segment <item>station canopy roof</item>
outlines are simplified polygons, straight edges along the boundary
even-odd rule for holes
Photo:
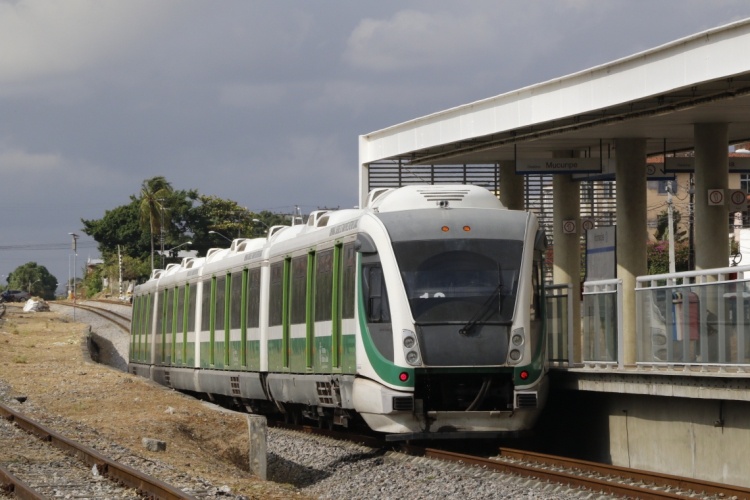
[[[559,150],[591,150],[592,156],[598,156],[600,144],[611,144],[615,138],[647,138],[647,154],[657,154],[663,152],[665,138],[667,152],[693,149],[693,123],[728,122],[730,144],[750,140],[750,18],[689,36],[600,66],[422,117],[361,136],[360,141],[360,164],[402,159],[405,164],[484,164],[521,157],[546,157]]]

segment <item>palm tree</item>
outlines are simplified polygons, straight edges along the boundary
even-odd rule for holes
[[[167,182],[163,176],[157,176],[143,181],[142,186],[140,200],[140,223],[143,228],[149,228],[150,232],[151,248],[151,270],[154,271],[154,233],[162,231],[162,216],[167,225],[170,218],[169,210],[165,208],[165,202],[173,190],[171,184]]]

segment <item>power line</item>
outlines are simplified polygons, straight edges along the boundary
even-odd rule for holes
[[[70,248],[70,243],[37,243],[35,244],[31,243],[29,244],[6,245],[0,246],[0,250],[61,250]],[[97,241],[85,241],[78,243],[78,248],[93,248],[97,246]]]

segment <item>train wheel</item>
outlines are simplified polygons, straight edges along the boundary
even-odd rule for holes
[[[296,410],[292,412],[292,420],[293,424],[297,425],[301,425],[303,420],[303,416],[301,412],[302,411]]]
[[[292,423],[292,416],[290,412],[288,411],[283,414],[284,416],[284,422],[288,424]]]

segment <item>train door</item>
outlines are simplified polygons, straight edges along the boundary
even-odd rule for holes
[[[163,324],[164,326],[162,340],[162,362],[165,366],[171,364],[172,358],[172,351],[174,331],[174,323],[173,319],[174,309],[174,288],[171,288],[165,291],[165,296],[164,319]]]
[[[357,254],[353,243],[348,243],[343,246],[341,297],[342,306],[341,307],[341,342],[340,346],[341,354],[341,368],[343,373],[356,373],[356,337],[357,327],[355,319],[356,280],[357,264]]]
[[[199,351],[200,355],[200,367],[207,368],[211,366],[213,358],[212,325],[212,321],[211,317],[213,309],[213,293],[214,279],[211,278],[203,280],[201,287],[201,318],[200,333],[197,341],[200,345]]]
[[[227,289],[229,285],[228,274],[213,277],[213,287],[212,292],[213,298],[211,316],[212,321],[211,326],[211,367],[220,369],[224,367],[227,362],[228,353],[227,349],[228,345],[228,325],[226,321],[227,311]]]
[[[268,316],[268,339],[267,343],[268,363],[268,372],[278,372],[282,371],[285,357],[283,353],[285,349],[283,329],[284,319],[284,288],[284,274],[285,261],[280,261],[271,264],[270,269],[269,297]]]
[[[291,259],[291,283],[289,311],[289,343],[290,361],[289,368],[292,373],[305,373],[306,369],[307,317],[308,273],[308,255],[302,255]]]
[[[261,348],[260,343],[261,338],[260,327],[260,310],[261,288],[261,268],[250,269],[248,273],[247,296],[247,306],[246,311],[247,324],[246,362],[249,370],[254,371],[260,371],[260,352]]]
[[[183,355],[184,365],[195,367],[195,353],[196,331],[195,327],[196,323],[195,318],[196,314],[197,294],[197,282],[186,284],[185,293],[185,327],[184,332]]]
[[[174,330],[175,332],[172,353],[174,365],[183,365],[185,362],[185,336],[186,332],[185,315],[185,286],[176,288],[175,305],[175,325]]]
[[[141,296],[135,296],[132,307],[131,328],[130,342],[129,357],[129,361],[132,362],[136,360],[136,352],[139,347],[138,343],[139,339],[139,328],[140,324],[139,319],[139,314],[141,307]]]
[[[154,351],[153,364],[158,365],[162,364],[163,360],[163,335],[165,311],[165,305],[166,299],[165,295],[166,291],[162,290],[157,292],[156,297],[155,313],[156,317],[156,326],[154,334]]]
[[[331,373],[332,363],[331,351],[332,345],[332,325],[333,271],[334,249],[316,252],[315,285],[315,332],[313,350],[313,369],[315,373]]]
[[[238,370],[245,364],[242,363],[243,343],[243,309],[242,305],[244,302],[243,290],[244,274],[242,270],[231,274],[228,278],[230,279],[229,293],[229,320],[228,329],[229,335],[228,342],[229,348],[225,358],[229,369]]]
[[[291,285],[291,258],[285,258],[283,262],[283,281],[282,304],[282,365],[284,370],[290,370],[291,349],[290,344],[290,307]]]
[[[154,293],[149,293],[145,310],[146,316],[143,321],[146,326],[143,337],[143,342],[141,346],[141,353],[142,357],[141,360],[145,362],[151,362],[151,353],[152,355],[150,338],[153,338],[152,328],[153,326],[153,320],[155,305],[155,297]]]

